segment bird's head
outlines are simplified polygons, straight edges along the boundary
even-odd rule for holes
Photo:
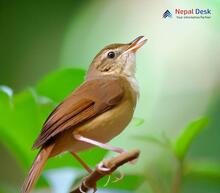
[[[136,38],[136,39],[129,43],[125,44],[113,44],[109,45],[104,48],[96,55],[91,64],[88,71],[87,75],[87,79],[103,75],[113,75],[134,76],[135,74],[136,65],[135,58],[136,52],[139,48],[143,46],[147,40],[143,37],[145,36],[140,36]]]

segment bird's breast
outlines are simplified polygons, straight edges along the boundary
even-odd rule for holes
[[[122,132],[123,129],[127,126],[131,119],[133,114],[134,108],[134,107],[129,101],[125,101],[121,103],[121,104],[110,110],[105,112],[98,116],[87,124],[81,128],[77,129],[76,132],[78,132],[83,135],[97,140],[101,142],[106,142],[110,140]]]

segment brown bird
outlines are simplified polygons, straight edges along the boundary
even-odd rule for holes
[[[48,159],[64,152],[68,151],[78,160],[87,171],[91,173],[92,171],[87,165],[76,153],[96,146],[119,153],[124,153],[123,149],[105,144],[116,136],[121,133],[131,120],[134,112],[138,96],[138,85],[135,76],[135,71],[136,67],[135,58],[136,51],[145,44],[146,40],[143,36],[140,36],[133,41],[127,44],[112,44],[107,46],[98,53],[93,60],[89,68],[85,81],[62,102],[56,107],[46,120],[40,133],[33,146],[33,149],[40,148],[40,151],[35,159],[22,188],[22,193],[29,193],[38,179],[45,164]]]

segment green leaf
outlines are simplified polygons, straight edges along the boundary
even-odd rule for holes
[[[135,139],[151,143],[153,143],[162,147],[166,147],[170,148],[171,147],[170,142],[170,140],[164,132],[160,133],[160,134],[156,136],[157,135],[150,135],[138,136],[134,136]]]
[[[70,68],[72,69],[67,69],[61,70],[51,73],[45,77],[37,84],[36,89],[39,95],[45,96],[57,103],[64,99],[66,96],[83,82],[85,74],[85,71],[81,69],[76,69]]]
[[[6,109],[10,108],[11,103],[11,99],[13,95],[13,93],[12,89],[6,86],[0,86],[0,105],[1,109],[0,110]]]
[[[195,176],[200,177],[211,179],[215,179],[220,180],[220,162],[209,160],[196,160],[198,161],[192,160],[194,161],[188,161],[185,166],[185,175],[191,175]]]
[[[13,90],[11,88],[4,85],[1,85],[0,87],[0,91],[6,94],[7,96],[12,97],[13,94]]]
[[[190,123],[177,138],[173,144],[173,146],[174,152],[177,157],[179,160],[183,160],[191,144],[196,137],[202,130],[203,128],[207,126],[208,122],[208,119],[206,118],[203,118],[199,119]]]
[[[19,94],[14,95],[11,106],[6,104],[8,102],[0,100],[4,103],[5,108],[0,108],[0,137],[2,142],[13,154],[22,165],[23,166],[27,166],[30,161],[30,156],[28,156],[30,149],[31,140],[36,132],[35,128],[39,124],[36,122],[37,118],[36,112],[37,110],[37,106],[35,98],[32,94],[31,90],[27,90]]]
[[[144,136],[135,136],[136,139],[139,140],[152,143],[162,146],[164,146],[164,142],[159,138],[155,136],[151,135],[146,135]]]
[[[134,126],[139,126],[143,124],[144,124],[144,119],[136,117],[133,117],[132,122],[133,125],[134,123]]]

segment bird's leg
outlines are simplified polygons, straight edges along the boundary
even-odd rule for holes
[[[105,143],[102,143],[92,139],[84,137],[81,135],[77,134],[73,134],[74,138],[80,141],[81,141],[91,144],[95,146],[97,146],[104,149],[115,152],[121,154],[127,151],[125,151],[125,150],[119,147],[115,147]],[[133,160],[129,162],[132,164],[135,164],[137,160]]]
[[[80,163],[84,168],[87,172],[91,174],[93,171],[80,157],[74,152],[70,152]]]
[[[111,145],[99,142],[92,139],[87,138],[82,136],[78,134],[74,134],[74,138],[80,141],[91,144],[95,146],[97,146],[101,148],[115,152],[120,154],[125,152],[125,150],[121,149],[123,148],[117,147],[111,146]]]

